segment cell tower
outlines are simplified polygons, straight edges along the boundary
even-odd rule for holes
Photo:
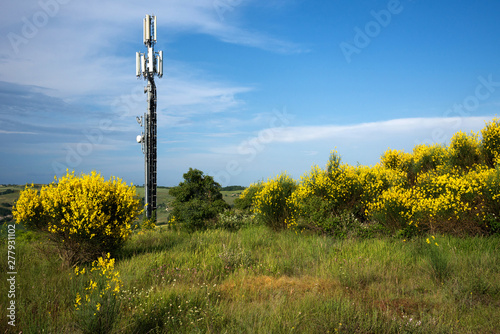
[[[142,134],[137,136],[137,142],[141,144],[145,159],[145,214],[148,219],[152,217],[157,207],[157,113],[156,115],[157,101],[156,88],[154,80],[156,74],[160,79],[163,74],[163,51],[154,52],[154,45],[157,39],[157,23],[156,16],[146,15],[144,22],[144,29],[143,40],[148,52],[143,53],[136,52],[136,74],[137,78],[143,77],[147,82],[144,92],[147,96],[147,112],[142,116],[136,118],[139,125],[144,127]]]

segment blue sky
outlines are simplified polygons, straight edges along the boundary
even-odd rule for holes
[[[158,22],[158,42],[154,49],[164,51],[164,77],[156,80],[158,92],[158,184],[166,186],[176,186],[190,167],[199,169],[212,176],[223,185],[245,185],[286,171],[297,179],[315,164],[325,166],[331,149],[336,149],[347,164],[374,165],[387,148],[410,150],[418,143],[447,143],[456,131],[478,131],[500,111],[500,2],[495,0],[469,1],[391,0],[387,1],[211,0],[116,1],[36,0],[5,0],[0,15],[0,183],[48,183],[68,169],[80,172],[100,171],[106,178],[115,175],[135,184],[143,184],[144,161],[140,146],[134,139],[142,131],[134,118],[146,110],[145,81],[135,78],[135,52],[145,50],[142,40],[142,20],[145,14],[156,14]]]

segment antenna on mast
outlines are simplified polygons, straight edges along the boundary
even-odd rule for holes
[[[147,48],[146,53],[136,52],[136,77],[139,78],[143,77],[147,82],[144,92],[147,96],[147,111],[143,116],[137,117],[137,121],[144,130],[142,134],[137,136],[136,141],[141,144],[145,159],[145,182],[144,186],[145,190],[145,214],[148,219],[152,218],[157,207],[156,203],[157,193],[157,117],[156,110],[157,106],[156,89],[154,78],[156,74],[160,79],[163,75],[163,51],[154,52],[154,45],[157,40],[157,23],[156,16],[150,15],[146,15],[143,21],[143,42]]]

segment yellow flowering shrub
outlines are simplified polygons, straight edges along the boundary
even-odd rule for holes
[[[293,215],[295,208],[288,206],[291,204],[287,201],[296,187],[296,183],[286,172],[278,175],[273,179],[269,179],[263,183],[262,188],[254,195],[253,204],[253,209],[259,219],[270,227],[276,230],[286,228],[289,221]]]
[[[414,222],[414,208],[416,203],[419,199],[419,196],[413,192],[413,189],[400,186],[393,186],[382,193],[378,198],[367,204],[366,214],[381,223],[392,232],[403,231],[403,234],[409,236],[415,233],[415,231],[418,227],[418,222]]]
[[[483,219],[485,224],[484,227],[489,233],[500,233],[500,165],[497,163],[496,167],[491,169],[483,170],[478,173],[477,177],[481,183],[482,197],[484,201],[481,210],[481,214],[479,218]]]
[[[235,206],[237,209],[244,210],[250,210],[252,207],[255,194],[259,192],[262,188],[263,186],[262,182],[258,182],[252,184],[243,191],[240,195],[235,201]]]
[[[130,187],[120,179],[113,177],[107,181],[98,173],[93,172],[89,175],[83,174],[79,177],[75,176],[73,172],[67,174],[41,189],[39,193],[31,187],[27,186],[21,193],[13,211],[14,217],[17,223],[22,223],[28,229],[46,233],[51,241],[55,243],[63,260],[70,264],[94,259],[100,254],[114,250],[121,246],[131,233],[131,224],[141,212],[140,200],[136,197],[135,187]]]
[[[481,130],[482,138],[482,149],[483,153],[486,163],[489,167],[494,167],[496,163],[500,160],[500,118],[495,118],[491,121],[486,123],[486,127]]]
[[[340,202],[344,199],[346,195],[343,188],[338,186],[343,179],[343,173],[339,173],[336,169],[332,172],[324,170],[317,166],[313,166],[310,172],[301,177],[298,187],[287,200],[287,206],[293,209],[292,213],[287,220],[287,227],[291,228],[297,226],[297,219],[302,218],[308,227],[315,227],[323,230],[327,230],[331,218],[340,213],[336,209],[340,206]]]
[[[465,169],[473,168],[475,166],[481,164],[481,145],[478,134],[473,132],[469,134],[460,131],[455,133],[451,139],[450,144],[448,148],[448,157],[450,166]]]
[[[74,303],[75,317],[76,323],[84,333],[106,333],[110,332],[119,312],[119,300],[118,295],[123,285],[119,273],[115,268],[115,259],[110,257],[109,252],[106,256],[100,257],[92,263],[90,270],[80,269],[77,265],[74,269],[74,274],[71,278],[78,285]]]
[[[445,146],[438,144],[429,145],[425,144],[421,144],[414,147],[412,156],[411,156],[413,168],[413,172],[416,176],[420,173],[427,172],[431,170],[434,170],[446,164],[448,160],[448,152]]]
[[[478,235],[496,233],[500,231],[499,217],[500,213],[500,170],[498,166],[500,147],[500,122],[496,118],[481,131],[482,139],[478,133],[466,133],[459,131],[452,137],[449,145],[417,145],[409,158],[403,152],[390,150],[382,156],[381,162],[384,167],[396,169],[405,164],[400,161],[410,160],[406,185],[400,187],[390,188],[379,197],[373,197],[366,210],[367,216],[394,230]]]
[[[421,230],[426,231],[430,231],[449,232],[457,234],[465,233],[472,234],[481,233],[482,219],[481,211],[483,206],[482,189],[482,181],[476,172],[472,172],[465,174],[453,173],[437,174],[433,173],[430,175],[425,174],[420,176],[417,190],[420,194],[420,199],[414,203],[414,215],[420,226]]]
[[[500,120],[496,118],[479,133],[466,133],[459,131],[452,137],[449,145],[435,144],[423,144],[415,146],[412,153],[389,149],[381,156],[380,163],[374,166],[350,166],[342,163],[337,151],[332,151],[325,169],[314,166],[295,183],[284,175],[250,187],[242,194],[241,199],[252,200],[255,212],[269,220],[271,226],[304,227],[324,233],[339,235],[348,227],[356,227],[346,221],[355,221],[366,227],[367,223],[378,222],[394,233],[401,233],[408,236],[420,233],[450,233],[458,235],[486,235],[500,232]],[[286,182],[293,186],[283,187]]]
[[[500,174],[494,169],[490,169],[484,166],[477,166],[465,173],[460,169],[438,169],[419,174],[415,184],[410,187],[394,187],[387,190],[377,199],[368,204],[367,215],[380,222],[394,231],[400,230],[413,233],[418,232],[431,232],[478,235],[494,233],[497,225],[498,211],[500,207],[500,199],[498,195],[500,188]]]
[[[380,161],[381,165],[385,168],[396,170],[407,171],[409,167],[409,164],[411,160],[411,154],[405,152],[401,150],[393,150],[389,148],[381,157]]]
[[[397,170],[384,168],[380,164],[373,166],[359,166],[346,168],[347,179],[354,180],[344,186],[348,189],[350,184],[356,184],[356,189],[350,189],[350,201],[346,203],[347,207],[352,209],[358,207],[357,214],[361,215],[365,215],[366,206],[371,202],[377,199],[385,191],[394,186],[405,186],[407,183],[405,171],[397,169]]]
[[[384,168],[379,165],[373,167],[363,166],[351,166],[338,164],[335,168],[330,168],[330,163],[325,170],[317,166],[312,167],[311,171],[302,176],[297,189],[288,200],[289,206],[295,208],[294,214],[291,218],[292,225],[297,225],[298,219],[309,228],[336,235],[345,223],[345,219],[338,219],[349,214],[353,219],[365,220],[366,207],[374,198],[378,198],[383,192],[392,186],[405,183],[405,175],[402,171]]]

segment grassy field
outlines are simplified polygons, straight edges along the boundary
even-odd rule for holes
[[[118,296],[119,303],[112,330],[116,333],[500,333],[500,238],[468,238],[436,237],[437,246],[422,239],[405,240],[401,239],[336,240],[324,236],[296,234],[290,231],[278,233],[261,226],[252,226],[236,232],[213,230],[189,234],[160,227],[152,231],[134,234],[118,255],[116,266],[124,285]],[[16,303],[17,331],[5,324],[7,287],[4,283],[0,288],[1,311],[0,333],[78,333],[74,303],[77,292],[84,293],[84,283],[74,276],[74,268],[63,268],[52,250],[31,234],[19,231],[16,241],[17,273]],[[2,241],[1,253],[7,254],[7,245]],[[7,256],[0,259],[3,268],[7,267]]]
[[[101,333],[98,328],[104,324],[112,325],[111,333],[500,333],[500,237],[477,238],[460,238],[441,236],[407,239],[386,237],[366,239],[337,239],[320,235],[296,233],[292,231],[275,232],[261,225],[250,225],[236,232],[219,229],[190,233],[169,229],[161,223],[166,222],[168,213],[165,209],[172,200],[166,188],[158,188],[158,218],[160,225],[152,231],[136,231],[117,254],[115,268],[123,284],[115,303],[100,307],[107,312],[82,314],[75,310],[76,296],[86,294],[88,278],[75,275],[75,269],[63,267],[53,248],[33,233],[18,228],[15,241],[16,275],[15,301],[16,305],[16,328],[7,325],[7,306],[10,301],[8,284],[0,284],[0,333]],[[0,192],[10,189],[15,191],[0,195],[0,205],[9,210],[23,186],[0,187]],[[3,225],[0,243],[2,274],[8,272],[6,232]],[[227,203],[234,204],[234,192],[222,192]],[[91,263],[79,268],[91,272]],[[137,188],[140,197],[143,189]]]

